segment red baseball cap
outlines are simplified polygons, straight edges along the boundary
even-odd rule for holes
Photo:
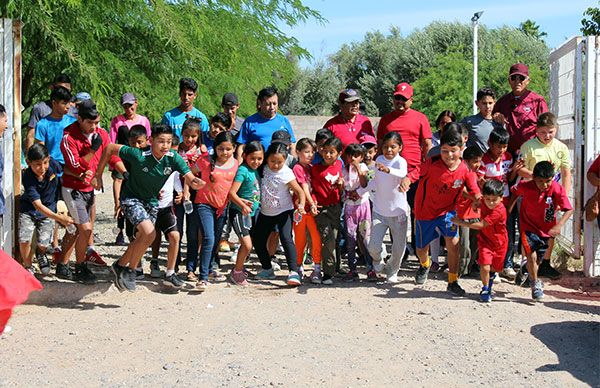
[[[359,140],[361,145],[370,144],[377,144],[377,141],[374,136],[367,134],[363,134],[360,138]]]
[[[529,73],[528,66],[522,63],[518,63],[511,66],[509,72],[509,76],[516,75],[521,75],[525,77],[529,77]]]
[[[413,94],[413,88],[408,83],[404,82],[397,85],[393,94],[394,96],[399,95],[403,97],[408,100],[408,99],[412,98]]]

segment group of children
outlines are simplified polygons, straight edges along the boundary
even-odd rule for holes
[[[274,279],[278,264],[272,260],[278,237],[288,264],[287,285],[299,286],[304,279],[304,257],[308,248],[315,267],[306,277],[311,283],[331,285],[339,265],[340,232],[343,238],[349,271],[343,279],[350,282],[359,278],[357,267],[360,255],[366,261],[367,280],[397,283],[400,266],[405,253],[410,209],[401,180],[407,176],[407,161],[401,156],[403,145],[401,133],[386,133],[379,145],[374,137],[366,134],[345,147],[327,128],[316,131],[315,139],[304,138],[297,141],[293,159],[288,131],[275,131],[267,150],[259,140],[245,144],[239,161],[236,157],[236,143],[230,116],[219,113],[206,122],[197,116],[187,117],[177,129],[167,123],[154,125],[149,135],[149,123],[142,122],[122,130],[120,145],[109,141],[107,132],[98,129],[99,114],[91,100],[78,105],[78,117],[67,128],[59,144],[64,163],[57,162],[48,151],[48,145],[36,144],[28,149],[20,216],[20,247],[25,266],[31,269],[30,252],[33,232],[38,231],[36,258],[43,275],[51,270],[46,254],[56,221],[69,228],[63,240],[63,256],[57,266],[57,276],[88,282],[95,282],[95,275],[86,267],[85,258],[93,225],[94,188],[102,189],[102,174],[107,164],[124,179],[115,196],[115,213],[124,217],[121,226],[131,241],[122,257],[111,265],[118,289],[135,291],[136,281],[144,277],[140,263],[148,248],[152,245],[151,277],[162,277],[157,258],[163,233],[168,242],[167,263],[163,284],[177,288],[194,281],[198,290],[205,291],[211,280],[224,280],[219,271],[218,244],[225,225],[229,222],[238,237],[240,244],[230,276],[232,283],[246,287],[250,273],[244,265],[254,247],[262,268],[256,279]],[[523,158],[514,162],[507,150],[509,133],[501,127],[491,130],[485,154],[478,146],[465,147],[469,135],[463,124],[449,123],[443,127],[438,150],[430,154],[422,167],[414,206],[416,251],[420,264],[414,279],[417,284],[425,284],[431,267],[430,245],[442,236],[447,250],[448,291],[460,297],[466,293],[457,281],[477,257],[482,281],[481,301],[490,302],[495,274],[503,270],[508,247],[507,216],[515,205],[520,206],[521,243],[528,263],[521,270],[528,273],[534,300],[543,297],[543,285],[537,277],[538,261],[549,258],[555,237],[572,212],[565,188],[557,182],[568,171],[568,152],[554,136],[557,128],[555,116],[547,112],[539,117],[537,136],[523,146]],[[185,220],[187,241],[184,276],[176,274],[182,261],[180,250]],[[57,212],[59,178],[62,174],[62,193],[71,216]],[[471,262],[461,262],[463,248],[470,239]],[[71,273],[67,262],[74,246],[76,253],[75,273]],[[460,228],[478,231],[468,239],[459,239]],[[389,258],[382,240],[388,231],[392,244]],[[168,117],[181,116],[182,110],[172,110]],[[518,175],[522,181],[510,188],[510,184]],[[564,212],[558,221],[555,213]]]

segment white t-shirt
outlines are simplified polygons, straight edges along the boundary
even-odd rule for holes
[[[403,214],[408,215],[410,210],[408,204],[406,194],[397,190],[401,181],[407,174],[407,161],[398,154],[394,159],[390,160],[381,155],[376,159],[376,163],[380,163],[389,168],[391,172],[387,173],[377,170],[373,178],[366,188],[358,188],[357,193],[361,195],[365,192],[374,191],[376,195],[371,197],[373,204],[373,210],[379,214],[386,217],[395,217]]]
[[[356,190],[361,187],[360,182],[359,175],[354,166],[350,166],[349,169],[343,168],[344,190],[347,191],[352,191]],[[361,193],[361,199],[357,200],[351,200],[347,198],[345,201],[346,204],[351,205],[359,205],[369,200],[369,191]],[[369,171],[368,167],[364,163],[360,163],[359,167],[363,173]]]
[[[274,216],[282,213],[286,211],[294,209],[293,199],[287,184],[295,179],[293,172],[289,167],[283,166],[278,172],[274,172],[266,165],[264,169],[260,187],[261,189],[261,203],[260,212],[267,216]]]
[[[176,171],[170,175],[165,183],[162,187],[160,193],[161,193],[158,205],[158,209],[162,209],[173,205],[173,192],[176,191],[179,193],[183,191],[180,178],[180,174]]]

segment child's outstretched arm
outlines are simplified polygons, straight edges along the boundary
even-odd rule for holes
[[[294,193],[297,196],[298,200],[296,204],[298,212],[299,212],[304,215],[305,200],[306,200],[304,192],[298,183],[296,179],[291,180],[287,185]]]
[[[123,145],[117,144],[108,144],[105,148],[103,152],[96,171],[96,185],[93,187],[97,190],[101,190],[103,188],[102,175],[105,168],[111,156],[116,155],[120,152],[119,151]]]
[[[477,230],[480,230],[489,227],[489,224],[485,221],[480,221],[472,223],[469,223],[461,219],[456,216],[455,216],[451,218],[451,222],[457,225],[458,226],[462,226]]]
[[[239,196],[237,193],[242,183],[238,181],[234,181],[229,192],[229,199],[242,210],[242,215],[249,215],[252,211],[253,202],[249,200],[241,198]]]
[[[50,209],[44,205],[40,199],[37,199],[31,202],[37,211],[38,210],[43,215],[60,223],[64,226],[67,226],[74,223],[74,221],[71,217],[66,214],[62,215],[63,214],[58,214],[54,212]]]
[[[555,226],[554,226],[549,230],[548,234],[553,237],[559,236],[562,228],[562,227],[571,216],[572,215],[574,211],[572,209],[564,212],[560,219]]]

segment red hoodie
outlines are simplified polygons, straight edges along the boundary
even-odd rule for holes
[[[101,137],[103,142],[100,148],[94,154],[91,160],[88,163],[83,157],[89,153],[91,144],[86,135],[84,135],[79,126],[77,121],[65,128],[63,137],[60,145],[65,161],[65,167],[74,173],[78,175],[90,170],[95,174],[103,151],[110,142],[108,134],[104,129],[98,128],[97,132]],[[93,190],[93,186],[75,177],[64,173],[62,186],[84,192],[89,192]],[[113,156],[110,161],[119,157]]]

